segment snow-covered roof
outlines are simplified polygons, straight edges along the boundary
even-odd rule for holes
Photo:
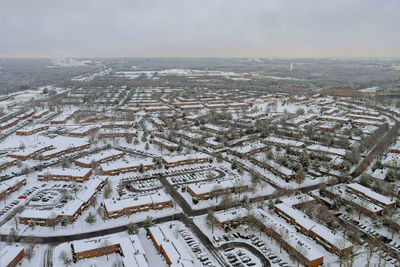
[[[387,197],[375,192],[368,188],[357,183],[351,183],[346,186],[361,193],[367,196],[368,197],[373,199],[385,205],[389,205],[395,203],[395,200],[392,200],[388,197]]]
[[[330,187],[328,187],[327,190],[336,195],[365,209],[373,213],[380,212],[384,209],[383,208],[375,204],[368,201],[363,198],[359,197],[355,194],[349,193],[346,189],[346,185],[340,184]]]
[[[256,218],[262,222],[267,228],[272,228],[276,232],[280,234],[282,239],[294,249],[307,259],[309,262],[313,261],[317,259],[323,258],[324,253],[312,243],[305,237],[293,230],[285,224],[281,223],[270,215],[261,209],[257,209],[255,214]]]
[[[5,267],[12,263],[12,262],[24,248],[23,247],[5,246],[1,251],[0,255],[1,263],[0,265]],[[14,266],[13,264],[12,266]]]
[[[166,224],[159,224],[161,225],[154,226],[149,228],[149,231],[153,237],[155,243],[159,246],[161,246],[172,262],[172,266],[186,266],[188,267],[195,266],[193,262],[193,257],[188,252],[185,248],[183,244],[175,237],[173,233]]]
[[[279,138],[277,137],[272,137],[272,136],[264,139],[265,142],[272,143],[277,143],[283,145],[291,146],[295,147],[299,147],[304,146],[304,143],[302,142],[292,140],[288,139]]]
[[[94,154],[91,154],[87,156],[77,159],[76,161],[86,164],[91,164],[92,160],[96,162],[106,158],[119,155],[124,152],[111,148],[113,149],[104,150]]]
[[[330,147],[316,144],[314,144],[306,147],[308,150],[320,152],[325,152],[331,154],[343,156],[346,154],[346,150],[344,149]]]
[[[135,207],[143,205],[149,205],[153,203],[156,204],[171,201],[172,199],[171,197],[162,190],[158,190],[150,192],[148,194],[144,195],[138,195],[133,198],[129,198],[118,200],[106,199],[104,200],[104,204],[108,212],[113,212],[122,210],[128,208]]]
[[[285,204],[285,203],[281,203],[274,206],[294,219],[296,223],[297,223],[307,230],[312,230],[313,232],[318,234],[321,238],[340,249],[345,249],[352,246],[352,244],[346,240],[344,240],[336,234],[332,232],[326,227],[317,223],[310,219],[307,215],[300,211]]]
[[[218,221],[222,223],[227,222],[234,220],[238,218],[243,218],[248,215],[248,210],[244,208],[235,208],[230,210],[214,212],[214,216]]]
[[[119,159],[112,162],[107,162],[100,165],[102,170],[105,171],[112,171],[124,168],[130,168],[139,167],[142,163],[144,166],[148,165],[152,165],[153,163],[153,159],[151,158],[136,158],[135,160],[131,159],[128,161],[125,159]]]
[[[8,180],[2,181],[0,183],[0,193],[1,193],[7,190],[12,187],[13,187],[20,182],[24,180],[26,180],[26,178],[19,176],[20,177],[15,177]]]
[[[39,175],[45,175],[64,176],[83,177],[87,175],[93,169],[89,168],[52,168],[54,169],[49,168],[39,173]]]
[[[163,160],[164,160],[168,163],[172,163],[182,161],[193,159],[191,160],[207,158],[211,157],[209,155],[204,153],[198,152],[199,153],[195,153],[180,155],[169,155],[163,156]]]
[[[23,156],[25,157],[35,153],[43,149],[45,149],[51,146],[52,145],[44,144],[37,144],[30,146],[25,148],[25,149],[15,152],[14,152],[10,155],[19,156]]]
[[[281,198],[281,201],[286,204],[286,205],[291,206],[297,205],[302,203],[314,201],[314,198],[309,195],[305,194],[299,194],[301,195],[290,196],[292,197]]]
[[[240,146],[232,148],[230,149],[233,151],[240,154],[244,154],[252,152],[259,149],[263,149],[267,147],[263,144],[258,142],[259,143],[249,143],[242,146]]]

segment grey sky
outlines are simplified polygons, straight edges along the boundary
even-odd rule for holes
[[[262,0],[111,0],[0,0],[0,57],[115,57],[120,56],[149,57],[400,57],[400,0],[394,0]]]

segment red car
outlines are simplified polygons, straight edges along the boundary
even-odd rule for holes
[[[19,195],[18,199],[26,199],[28,197],[26,196],[22,196],[24,195],[20,196]]]

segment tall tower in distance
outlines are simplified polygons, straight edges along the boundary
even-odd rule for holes
[[[290,67],[289,70],[292,71],[294,70],[294,63],[290,63]]]

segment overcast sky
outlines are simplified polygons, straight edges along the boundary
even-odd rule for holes
[[[400,57],[400,0],[395,0],[274,0],[64,0],[0,0],[0,57],[271,57]]]

